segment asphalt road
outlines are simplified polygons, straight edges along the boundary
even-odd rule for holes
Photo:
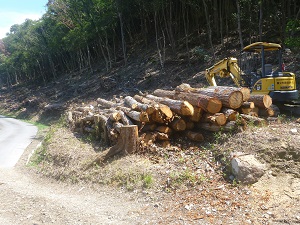
[[[14,119],[3,116],[0,115],[0,168],[9,168],[14,167],[23,153],[26,148],[32,141],[35,137],[37,133],[37,127],[33,125]]]

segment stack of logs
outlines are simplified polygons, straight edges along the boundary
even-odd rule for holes
[[[258,116],[276,116],[278,112],[276,107],[272,103],[271,97],[267,95],[256,95],[250,96],[250,90],[247,88],[238,88],[222,86],[203,88],[193,88],[187,84],[183,84],[172,90],[165,90],[157,89],[151,94],[142,96],[138,95],[117,99],[110,101],[100,98],[97,99],[97,107],[92,106],[88,107],[78,107],[74,110],[68,112],[68,121],[73,130],[95,134],[95,136],[108,144],[117,146],[130,153],[136,151],[139,144],[148,145],[155,142],[160,142],[163,146],[167,146],[171,137],[174,133],[178,132],[193,141],[203,141],[203,131],[209,131],[216,132],[221,130],[226,131],[233,130],[240,126],[245,127],[249,121],[256,125],[262,125],[266,123],[265,119]],[[128,144],[132,139],[136,139],[132,143]]]

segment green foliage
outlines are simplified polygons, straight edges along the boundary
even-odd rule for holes
[[[184,41],[191,47],[191,57],[198,59],[202,62],[206,62],[211,54],[207,54],[201,46],[207,45],[207,40],[202,38],[203,34],[212,33],[213,43],[223,43],[226,35],[231,35],[237,26],[236,1],[230,1],[164,0],[143,1],[139,0],[55,0],[49,1],[47,11],[38,21],[28,20],[21,24],[12,26],[8,35],[0,43],[0,79],[10,85],[29,82],[46,83],[60,75],[88,68],[92,68],[94,64],[104,62],[108,71],[119,58],[119,49],[126,47],[123,43],[134,43],[142,37],[146,46],[150,40],[156,40],[161,49],[165,46],[172,46],[173,51],[180,49]],[[300,6],[293,0],[288,4],[283,1],[274,2],[266,1],[261,1],[264,16],[263,25],[267,30],[265,36],[269,33],[276,37],[277,41],[281,42],[285,41],[287,46],[300,48],[299,33],[299,20],[295,20]],[[239,0],[241,12],[241,20],[244,38],[249,37],[248,43],[257,41],[260,8],[255,0]],[[279,40],[279,37],[286,37],[284,32],[288,34],[286,40]],[[193,36],[196,32],[200,39],[195,40]],[[206,19],[204,11],[211,16]],[[120,31],[121,26],[125,30],[124,34]],[[286,6],[296,7],[292,10]],[[164,45],[160,46],[163,39]],[[268,36],[262,37],[267,40]],[[193,48],[192,44],[197,47]]]
[[[300,20],[290,20],[287,24],[286,28],[286,32],[288,35],[285,41],[286,46],[293,48],[300,49]]]

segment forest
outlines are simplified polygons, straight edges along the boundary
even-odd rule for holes
[[[225,49],[232,36],[238,37],[240,48],[256,41],[264,41],[280,43],[284,46],[298,51],[300,47],[300,1],[294,0],[141,0],[48,0],[46,13],[37,21],[27,19],[24,23],[11,26],[10,31],[0,42],[0,86],[6,85],[8,86],[23,83],[31,83],[42,85],[56,79],[60,76],[84,70],[88,73],[94,73],[97,66],[101,65],[108,71],[118,65],[126,66],[132,51],[137,47],[144,49],[154,46],[157,53],[157,61],[163,69],[167,52],[173,57],[177,57],[178,46],[184,46],[188,61],[193,44],[191,40],[201,35],[205,37],[205,42],[197,43],[198,46],[203,46],[208,49],[212,57],[214,57],[214,46],[220,45]]]

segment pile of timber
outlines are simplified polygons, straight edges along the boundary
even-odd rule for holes
[[[208,131],[216,132],[221,131],[229,131],[234,130],[241,126],[245,128],[249,122],[255,125],[262,125],[266,124],[266,120],[261,117],[277,116],[279,110],[272,103],[271,97],[267,95],[258,95],[250,96],[250,90],[247,88],[238,88],[223,86],[200,88],[193,88],[187,84],[183,84],[172,90],[167,90],[157,89],[151,94],[143,96],[137,95],[120,98],[109,101],[101,98],[97,98],[97,106],[78,107],[69,111],[67,116],[68,122],[73,130],[77,131],[90,133],[105,143],[120,148],[126,146],[126,152],[134,152],[137,148],[136,143],[147,145],[159,142],[164,146],[168,146],[171,138],[177,134],[183,135],[193,141],[204,141],[203,132]],[[129,139],[138,139],[128,145]]]

